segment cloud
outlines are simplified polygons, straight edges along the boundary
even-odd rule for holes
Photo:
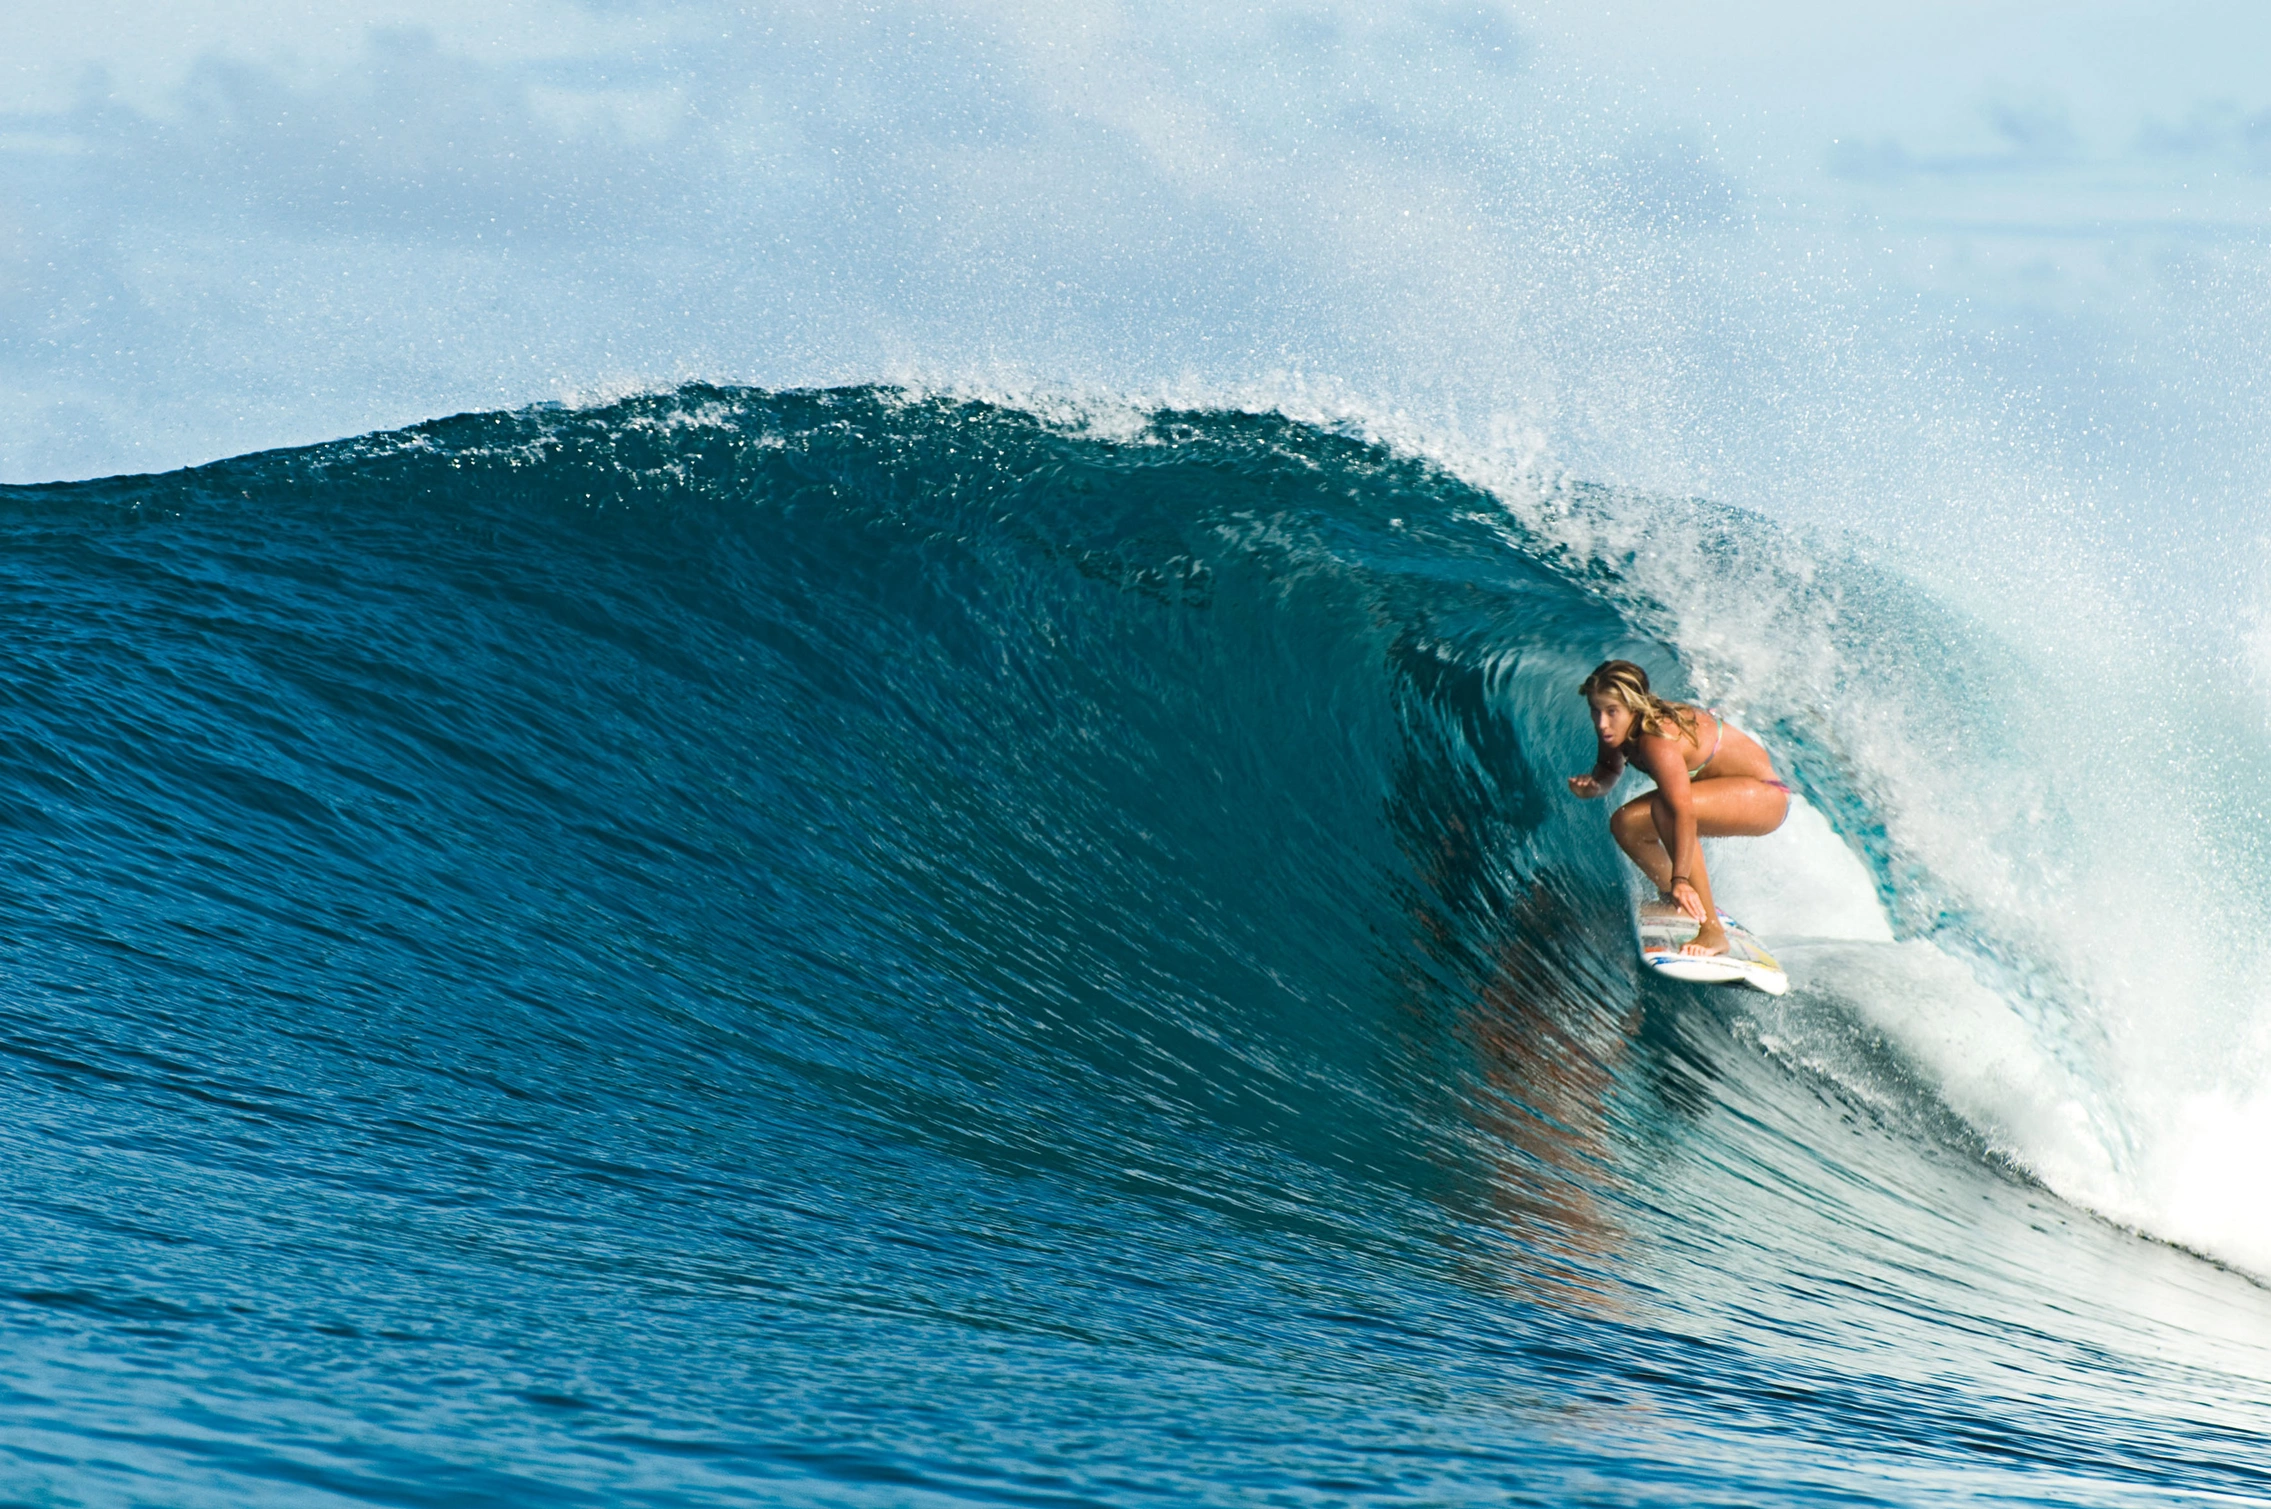
[[[2149,117],[2137,133],[2136,148],[2144,154],[2176,158],[2223,160],[2255,175],[2271,175],[2271,108],[2247,112],[2230,100],[2214,100],[2195,105],[2185,117],[2175,123]]]
[[[2008,155],[2017,161],[2038,164],[2066,161],[2077,155],[2081,146],[2070,119],[2070,112],[2063,101],[2038,97],[2024,100],[1998,99],[1986,105],[1983,112],[1994,133],[2006,144]]]
[[[231,49],[187,60],[160,95],[90,76],[66,105],[0,118],[0,477],[24,479],[155,466],[574,392],[705,378],[776,385],[893,379],[1218,392],[1318,380],[1378,402],[1554,437],[1562,459],[1600,475],[1681,488],[1769,489],[1856,434],[1883,434],[1856,339],[1904,344],[1892,372],[2007,371],[2024,356],[2006,319],[1991,361],[1947,359],[1945,331],[1895,327],[1914,291],[1821,221],[1785,216],[1680,108],[1572,67],[1490,0],[1292,0],[1258,7],[1023,0],[881,0],[871,5],[613,0],[570,15],[543,43],[454,33],[435,7],[316,62]],[[1984,110],[1945,162],[1890,137],[1839,159],[1848,172],[1908,183],[1909,205],[1983,170],[2052,173],[2081,138],[2054,106]],[[1943,412],[1945,381],[1935,385],[1905,411]],[[2090,374],[2076,403],[2108,390]]]
[[[2049,174],[2082,165],[2145,161],[2216,163],[2253,175],[2271,175],[2271,109],[2246,110],[2228,98],[2198,102],[2177,118],[2146,114],[2123,147],[2093,149],[2075,125],[2066,103],[2050,96],[1993,99],[1978,107],[1977,129],[1949,133],[1963,144],[1924,151],[1890,135],[1846,137],[1834,142],[1824,157],[1831,176],[1852,183],[1892,184],[1914,179],[1961,180],[1965,178]]]
[[[1732,190],[1690,139],[1620,130],[1621,150],[1593,151],[1531,72],[1529,47],[1505,8],[1472,0],[1304,4],[1260,12],[982,0],[954,7],[889,0],[874,6],[633,6],[623,48],[536,57],[456,51],[415,26],[373,30],[346,66],[317,76],[227,53],[195,59],[167,99],[130,103],[93,75],[68,109],[0,124],[0,197],[24,208],[0,244],[14,276],[0,303],[0,382],[20,395],[23,420],[0,438],[0,475],[23,476],[147,464],[547,395],[561,387],[718,377],[776,383],[1002,371],[1128,385],[1319,366],[1374,389],[1444,381],[1536,389],[1540,343],[1564,315],[1521,294],[1550,265],[1597,283],[1604,225],[1625,224],[1641,259],[1726,205]],[[1650,301],[1657,279],[1625,280],[1623,298]]]
[[[2039,96],[2021,99],[1995,98],[1978,106],[1977,124],[1985,127],[1986,140],[1980,143],[1975,132],[1965,132],[1976,144],[1934,151],[1915,150],[1892,136],[1842,138],[1831,144],[1824,165],[1833,177],[1856,183],[1893,183],[1912,178],[1958,179],[1982,176],[2009,176],[2054,170],[2081,159],[2085,148],[2063,100]]]

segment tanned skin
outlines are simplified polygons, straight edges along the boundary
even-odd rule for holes
[[[1687,955],[1721,955],[1730,947],[1712,898],[1700,837],[1763,836],[1779,827],[1787,813],[1790,794],[1769,782],[1775,777],[1770,758],[1759,744],[1731,726],[1721,732],[1713,713],[1695,708],[1696,731],[1690,735],[1668,722],[1663,734],[1638,730],[1633,712],[1605,693],[1587,696],[1600,750],[1593,771],[1567,781],[1572,793],[1587,800],[1606,794],[1629,763],[1654,779],[1656,790],[1624,804],[1611,816],[1610,827],[1618,845],[1667,900],[1677,905],[1700,924],[1696,938],[1681,949]],[[1689,775],[1716,740],[1718,748],[1708,765]]]

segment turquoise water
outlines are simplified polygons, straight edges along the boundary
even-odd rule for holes
[[[1954,1011],[1915,958],[2020,1011],[2048,1063],[2104,1068],[2069,989],[1908,815],[1921,805],[1837,712],[1845,680],[1934,704],[1982,749],[2003,651],[1885,574],[1736,511],[1567,487],[1526,508],[1416,453],[1271,414],[1157,411],[1102,424],[903,393],[688,390],[591,409],[489,414],[159,476],[1,490],[5,772],[0,1498],[19,1504],[1644,1503],[2238,1502],[2271,1495],[2271,1302],[2239,1269],[2090,1213],[2009,1102],[1998,1122],[1898,1014]],[[1591,751],[1571,686],[1596,659],[1626,653],[1684,688],[1741,657],[1695,641],[1645,541],[1666,518],[1695,533],[1711,579],[1839,610],[1807,673],[1743,707],[1818,816],[1813,863],[1853,923],[1784,922],[1791,997],[1668,986],[1637,973],[1602,813],[1561,790]]]

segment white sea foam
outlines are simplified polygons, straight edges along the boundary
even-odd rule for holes
[[[1816,939],[1893,943],[1894,935],[1866,866],[1814,807],[1795,796],[1782,828],[1756,840],[1711,840],[1704,846],[1718,906],[1762,936],[1773,940]]]
[[[2271,773],[2270,722],[2199,715],[2201,706],[2230,707],[2228,688],[2169,663],[2165,624],[2134,596],[2117,551],[2068,527],[2054,498],[2019,508],[2033,523],[2001,543],[1984,527],[1949,560],[1802,535],[1681,503],[1573,488],[1538,429],[1516,414],[1455,436],[1316,384],[1216,396],[1238,407],[1274,409],[1426,456],[1495,495],[1513,522],[1509,543],[1598,569],[1634,624],[1676,646],[1695,694],[1752,727],[1802,729],[1817,770],[1837,775],[1866,813],[1888,889],[1881,893],[1857,832],[1843,835],[1804,802],[1777,836],[1713,845],[1722,905],[1769,939],[1831,940],[1792,951],[1799,984],[1828,992],[1897,1047],[1991,1146],[2065,1197],[2111,1220],[2270,1277],[2271,986],[2247,969],[2233,941],[2271,932],[2271,914],[2248,858],[2271,852],[2263,790]],[[2271,619],[2253,616],[2237,649],[2252,671],[2271,677]],[[2046,564],[2045,541],[2072,545]]]

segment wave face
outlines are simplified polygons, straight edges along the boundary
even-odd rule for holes
[[[2105,1084],[2090,1021],[2064,1018],[2023,922],[1934,858],[1919,805],[1841,724],[1831,683],[1867,672],[1957,706],[2001,673],[1993,650],[1860,559],[1819,556],[1750,515],[1564,487],[1521,506],[1413,453],[1271,413],[1067,414],[875,390],[778,394],[694,389],[593,410],[486,415],[179,473],[1,493],[10,625],[5,1053],[5,1479],[23,1501],[215,1503],[1426,1502],[2109,1502],[2269,1491],[2271,1308],[2245,1278],[2062,1201],[2002,1102],[1896,1025],[1988,997],[2048,1074]],[[1726,854],[1726,883],[1790,949],[1797,989],[1782,1002],[1639,980],[1602,813],[1560,789],[1591,751],[1570,687],[1603,655],[1631,655],[1693,691],[1772,650],[1786,691],[1737,704],[1811,799],[1772,850]],[[1672,517],[1725,593],[1834,593],[1844,627],[1811,647],[1766,619],[1695,640],[1646,542]]]

